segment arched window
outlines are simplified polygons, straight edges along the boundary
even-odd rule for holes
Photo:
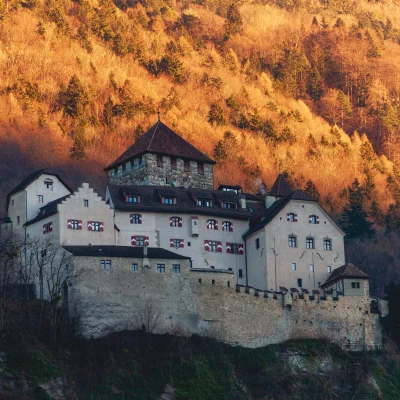
[[[294,248],[298,247],[297,246],[297,237],[294,235],[289,235],[288,240],[289,247]]]

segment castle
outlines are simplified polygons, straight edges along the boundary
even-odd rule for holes
[[[294,338],[329,338],[344,348],[357,350],[379,348],[382,343],[378,309],[369,294],[369,276],[345,261],[343,232],[318,203],[301,190],[292,188],[283,175],[279,175],[270,192],[264,197],[243,192],[241,186],[221,185],[215,191],[213,173],[214,161],[202,153],[159,120],[156,124],[110,165],[105,168],[108,178],[105,201],[85,183],[74,193],[59,175],[43,169],[31,174],[8,194],[7,203],[8,216],[0,225],[9,228],[27,238],[36,237],[49,238],[72,255],[76,278],[64,287],[64,301],[80,315],[82,335],[100,336],[112,331],[135,328],[138,313],[148,304],[153,304],[159,318],[156,330],[160,332],[182,331],[214,335],[229,343],[255,347]]]

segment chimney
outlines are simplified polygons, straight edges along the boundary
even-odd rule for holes
[[[247,207],[246,202],[246,198],[243,196],[241,196],[240,199],[240,205],[242,209],[246,209]]]

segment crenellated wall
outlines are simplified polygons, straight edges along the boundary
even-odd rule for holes
[[[157,272],[156,265],[161,260],[150,260],[149,266],[133,273],[131,266],[135,260],[126,258],[113,261],[114,268],[110,271],[103,271],[99,269],[100,259],[93,257],[75,257],[77,276],[70,298],[74,300],[71,304],[80,316],[82,334],[87,337],[98,337],[113,331],[137,328],[134,317],[149,301],[160,314],[160,324],[156,331],[161,332],[199,333],[205,335],[215,336],[228,343],[250,347],[257,347],[280,342],[290,339],[307,338],[326,338],[349,350],[374,349],[382,345],[381,327],[378,314],[371,313],[369,296],[341,296],[337,298],[307,295],[297,296],[287,294],[260,291],[235,285],[235,276],[231,272],[216,270],[207,271],[189,269],[187,264],[182,265],[181,274],[173,273],[170,264],[181,262],[171,260],[167,263],[165,273]],[[142,260],[136,260],[141,266]]]

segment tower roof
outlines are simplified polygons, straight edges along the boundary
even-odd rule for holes
[[[362,271],[350,262],[344,265],[332,271],[332,272],[328,278],[320,287],[324,288],[331,285],[340,280],[345,278],[362,279],[370,279],[371,277]]]
[[[112,169],[134,158],[146,153],[154,153],[164,155],[179,157],[184,159],[208,163],[211,164],[217,163],[202,153],[163,123],[161,121],[157,121],[149,130],[130,147],[119,157],[115,161],[105,168],[105,171]]]
[[[289,183],[283,174],[279,174],[271,190],[268,195],[270,196],[277,197],[283,197],[287,196],[293,192],[294,190]]]

